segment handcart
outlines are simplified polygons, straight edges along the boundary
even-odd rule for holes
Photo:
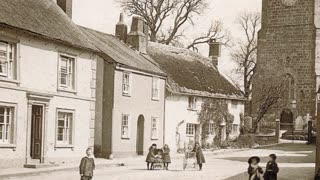
[[[184,157],[183,160],[183,170],[185,170],[189,168],[195,169],[197,167],[196,164],[197,166],[196,159],[196,153],[194,152],[186,152]]]

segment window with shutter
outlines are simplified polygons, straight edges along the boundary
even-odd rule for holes
[[[121,131],[121,137],[125,139],[128,139],[130,137],[129,134],[129,122],[130,116],[127,114],[123,114],[122,116]]]
[[[130,84],[131,82],[130,83],[131,79],[131,73],[124,72],[123,75],[123,84],[122,82],[123,86],[123,95],[128,96],[130,96],[131,90]]]
[[[153,77],[152,80],[152,99],[155,100],[159,100],[159,94],[160,96],[159,91],[159,85],[160,81],[159,78]]]
[[[151,120],[151,139],[154,140],[158,139],[158,118],[156,117],[152,117]]]

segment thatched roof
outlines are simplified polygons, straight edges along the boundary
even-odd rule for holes
[[[87,36],[88,36],[90,41],[101,51],[106,55],[108,56],[114,61],[122,65],[139,70],[146,72],[153,73],[155,73],[159,75],[166,76],[164,72],[158,67],[147,59],[151,59],[148,55],[144,55],[136,51],[131,48],[126,44],[115,37],[115,36],[87,28],[78,26]]]
[[[149,43],[148,49],[148,53],[163,71],[167,73],[168,77],[167,89],[171,92],[176,93],[193,95],[197,96],[214,97],[218,98],[237,99],[244,99],[242,92],[227,80],[224,76],[220,74],[216,67],[212,65],[209,58],[204,57],[199,54],[189,50],[182,48],[177,48],[156,43]]]
[[[19,30],[48,39],[64,43],[76,47],[94,50],[97,49],[91,44],[89,42],[83,33],[61,9],[58,5],[51,0],[1,0],[0,11],[0,27],[11,28]]]

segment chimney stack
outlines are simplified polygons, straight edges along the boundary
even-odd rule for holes
[[[120,13],[120,15],[119,22],[116,24],[115,35],[117,38],[126,43],[127,41],[127,26],[124,22],[124,20],[123,13]]]
[[[211,58],[213,65],[218,66],[218,62],[219,58],[221,55],[221,45],[220,43],[215,40],[217,39],[210,39],[209,42],[209,57]]]
[[[68,15],[71,20],[72,18],[72,0],[55,0],[57,1],[57,5]]]
[[[148,37],[147,35],[148,31],[147,26],[145,22],[142,17],[140,17],[134,16],[132,19],[131,31],[130,32],[128,35],[127,41],[129,45],[130,45],[135,49],[141,52],[142,53],[146,53],[147,45],[148,41]]]

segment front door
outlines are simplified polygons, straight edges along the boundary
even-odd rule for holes
[[[32,159],[41,159],[42,143],[42,132],[43,114],[43,107],[41,106],[33,105],[32,108],[32,112],[31,131],[31,154],[30,154]]]
[[[144,116],[140,115],[138,119],[137,126],[137,153],[139,155],[143,155],[144,149]]]

